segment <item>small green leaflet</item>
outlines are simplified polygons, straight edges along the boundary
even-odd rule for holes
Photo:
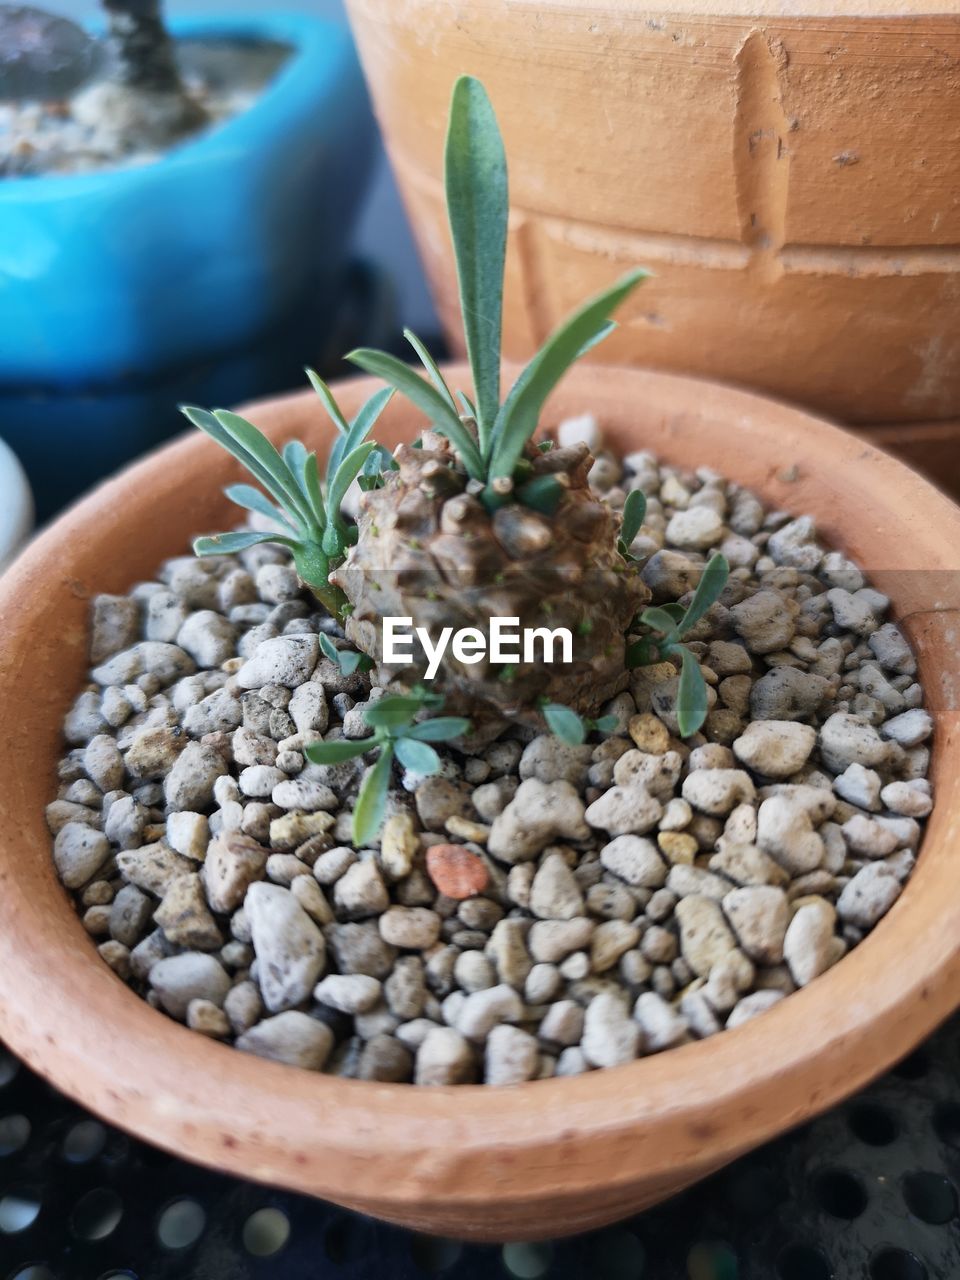
[[[385,742],[378,760],[365,774],[359,790],[353,816],[352,824],[354,843],[360,847],[370,844],[375,838],[382,826],[388,792],[393,760],[393,745]]]
[[[543,716],[551,732],[562,740],[572,745],[581,745],[586,739],[586,728],[580,716],[570,708],[562,704],[546,704],[542,709]]]
[[[643,524],[646,512],[646,498],[642,491],[635,489],[629,492],[625,501],[622,514],[621,533],[621,539],[628,549],[638,534]]]
[[[438,772],[441,767],[441,760],[435,749],[423,741],[407,736],[401,736],[396,739],[395,746],[397,757],[404,767],[416,773],[429,776]]]
[[[708,713],[708,698],[706,684],[698,661],[690,651],[683,647],[682,652],[682,666],[677,695],[677,719],[681,737],[687,738],[700,730]]]
[[[311,762],[318,764],[337,764],[363,755],[374,745],[371,738],[359,740],[338,740],[308,744],[304,749],[304,753]]]

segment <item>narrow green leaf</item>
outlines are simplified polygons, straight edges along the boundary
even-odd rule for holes
[[[287,516],[280,508],[269,501],[260,490],[245,484],[235,484],[225,488],[224,493],[235,504],[244,508],[280,522],[294,534],[296,531]]]
[[[719,551],[712,556],[701,576],[691,601],[681,619],[678,628],[680,635],[686,634],[707,612],[718,599],[726,585],[729,575],[729,563]]]
[[[301,441],[295,439],[289,441],[284,445],[281,455],[291,474],[297,479],[301,474],[308,452],[306,448]]]
[[[380,831],[384,816],[393,760],[393,749],[391,744],[384,744],[377,762],[365,774],[358,793],[352,821],[354,843],[361,847],[372,842]]]
[[[502,138],[491,103],[480,80],[463,75],[454,83],[445,152],[446,203],[455,252],[465,340],[477,399],[479,435],[483,452],[499,408],[503,281],[506,250],[508,207],[508,176]]]
[[[429,378],[440,395],[446,400],[453,412],[459,416],[460,411],[454,398],[438,366],[426,347],[421,341],[409,328],[404,328],[403,334],[418,356]]]
[[[413,696],[395,695],[387,695],[366,708],[363,715],[364,722],[373,727],[381,727],[394,729],[410,723],[423,704],[421,699]]]
[[[678,633],[677,622],[674,612],[666,607],[652,606],[643,610],[640,616],[641,622],[658,632],[667,640],[675,639]]]
[[[318,524],[321,529],[325,528],[327,519],[323,495],[320,484],[317,457],[315,452],[311,452],[303,459],[301,474],[301,486]]]
[[[436,389],[396,357],[369,349],[357,349],[345,357],[369,374],[382,378],[408,398],[413,404],[430,418],[435,430],[450,440],[459,454],[469,474],[474,478],[484,479],[484,469],[478,447],[469,430]]]
[[[416,773],[428,776],[437,773],[441,768],[441,761],[436,751],[424,741],[407,737],[397,737],[395,744],[397,758],[405,768],[409,769]]]
[[[621,537],[628,549],[632,543],[642,527],[646,512],[646,498],[641,490],[633,489],[627,495],[622,512]]]
[[[469,718],[449,716],[429,719],[415,724],[405,732],[405,737],[423,741],[449,741],[462,736],[470,732],[472,726]]]
[[[276,534],[265,532],[230,532],[194,539],[193,548],[196,555],[201,556],[237,553],[252,546],[264,543],[278,543],[292,547],[296,545],[292,539]]]
[[[459,401],[464,414],[476,421],[477,419],[477,410],[475,405],[468,395],[461,390],[457,390],[456,395]]]
[[[226,431],[213,413],[195,406],[180,405],[181,412],[193,424],[203,431],[241,463],[267,490],[282,507],[288,510],[290,515],[299,523],[301,516],[296,506],[291,507],[285,488],[278,484],[270,470],[266,467],[239,441]]]
[[[395,393],[391,386],[380,389],[368,398],[348,427],[345,433],[337,436],[328,460],[327,470],[328,484],[339,468],[344,457],[362,444],[367,437]],[[388,451],[382,446],[378,446],[386,456],[392,462]]]
[[[511,476],[526,443],[535,432],[543,404],[562,376],[576,359],[583,345],[596,336],[606,324],[610,314],[648,274],[636,269],[586,303],[559,327],[525,369],[507,397],[498,414],[492,433],[492,448],[489,471],[490,477]]]
[[[330,389],[313,369],[307,367],[306,372],[313,388],[323,404],[326,411],[340,434],[345,435],[349,432],[349,427]]]
[[[599,732],[608,733],[613,733],[618,727],[620,723],[616,715],[606,715],[597,719],[592,722],[592,727]]]
[[[555,703],[548,704],[542,708],[544,718],[551,733],[570,745],[581,745],[586,739],[586,728],[583,721],[579,715],[567,706]]]
[[[609,321],[604,325],[590,338],[583,344],[577,354],[576,359],[580,359],[602,342],[616,330],[618,326],[615,321]]]
[[[685,738],[697,733],[702,726],[708,714],[708,700],[706,684],[698,661],[690,651],[682,648],[682,666],[678,689],[677,704],[677,719],[681,737]]]
[[[377,448],[376,442],[368,441],[355,449],[344,458],[328,486],[326,506],[329,525],[343,528],[343,519],[341,513],[341,506],[348,489],[360,471],[371,452]]]
[[[304,523],[306,529],[315,529],[315,523],[304,499],[299,486],[281,455],[263,433],[239,415],[227,410],[215,410],[214,416],[227,433],[247,450],[269,477],[271,493],[283,506]]]
[[[363,755],[375,745],[374,739],[370,737],[359,740],[351,740],[343,739],[326,742],[316,742],[304,746],[304,753],[311,762],[317,764],[337,764]]]

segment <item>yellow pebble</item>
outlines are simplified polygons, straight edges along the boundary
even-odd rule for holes
[[[686,832],[661,831],[657,837],[659,848],[671,863],[692,864],[699,847],[695,838]]]
[[[632,716],[628,724],[628,732],[638,748],[646,753],[659,755],[664,754],[669,748],[670,740],[667,726],[654,714],[648,712]]]

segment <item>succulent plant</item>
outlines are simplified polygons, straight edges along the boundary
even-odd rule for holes
[[[646,517],[643,493],[631,491],[619,513],[592,493],[588,479],[593,460],[585,443],[561,449],[548,440],[534,443],[544,402],[567,368],[613,329],[611,314],[646,274],[636,270],[584,305],[557,329],[500,400],[502,302],[508,205],[506,160],[494,112],[480,82],[462,76],[454,87],[446,149],[446,191],[475,402],[459,389],[453,390],[420,340],[406,332],[427,377],[390,354],[361,348],[348,358],[387,383],[348,425],[326,385],[312,372],[311,379],[339,433],[321,489],[316,456],[295,440],[279,452],[250,424],[230,412],[185,409],[188,417],[241,460],[271,496],[243,484],[226,490],[234,501],[274,523],[271,529],[203,537],[194,545],[198,555],[235,551],[265,540],[288,545],[302,579],[341,624],[353,650],[324,637],[324,652],[348,674],[373,667],[375,684],[417,687],[428,671],[428,655],[419,637],[410,662],[384,659],[384,619],[398,619],[427,637],[488,632],[493,618],[515,620],[518,631],[568,631],[573,652],[561,663],[521,659],[499,665],[485,653],[467,660],[448,652],[434,674],[436,694],[452,711],[469,713],[474,731],[496,736],[506,718],[543,726],[571,742],[583,742],[590,731],[613,732],[612,717],[595,718],[601,705],[629,684],[631,667],[667,659],[679,666],[678,722],[685,737],[699,730],[707,714],[707,693],[696,657],[681,641],[721,593],[729,570],[721,555],[710,561],[690,604],[644,608],[650,597],[630,549]],[[366,438],[394,389],[408,398],[430,423],[419,439],[389,454]],[[356,479],[363,493],[356,526],[348,525],[340,510],[347,488]],[[407,730],[370,720],[390,760]],[[389,764],[364,781],[362,813],[372,812],[369,788],[387,788]],[[337,758],[363,754],[370,746],[335,742]],[[391,704],[385,697],[370,713],[387,716]]]
[[[430,743],[453,740],[469,732],[470,721],[461,717],[439,717],[417,720],[424,710],[441,708],[444,699],[418,685],[404,695],[387,695],[367,707],[362,718],[374,733],[362,739],[343,739],[311,744],[304,749],[307,759],[316,764],[336,764],[365,755],[372,750],[379,750],[378,760],[365,773],[358,794],[352,819],[354,843],[360,846],[369,844],[379,831],[383,820],[395,756],[405,768],[424,776],[435,774],[441,767],[441,759]]]
[[[383,389],[370,397],[350,424],[346,421],[327,385],[311,370],[308,375],[338,433],[328,459],[325,481],[321,485],[317,456],[298,441],[289,441],[280,453],[262,432],[242,417],[227,410],[208,411],[194,406],[181,406],[184,416],[234,456],[270,495],[245,483],[227,487],[225,494],[239,506],[272,522],[272,529],[231,532],[196,539],[193,550],[200,556],[237,552],[262,542],[278,543],[290,548],[298,574],[332,615],[341,619],[347,606],[346,598],[330,581],[331,571],[343,558],[357,531],[344,520],[341,507],[348,488],[371,458],[386,466],[381,446],[366,439],[393,393]]]
[[[587,716],[627,684],[623,638],[647,592],[632,561],[622,553],[619,516],[591,492],[587,480],[592,461],[587,445],[542,449],[532,444],[544,401],[572,362],[611,331],[611,314],[645,275],[636,270],[579,309],[550,337],[501,402],[500,392],[502,300],[508,202],[506,164],[499,127],[484,89],[477,80],[463,76],[454,87],[446,149],[446,190],[475,401],[450,387],[418,338],[407,335],[426,372],[426,379],[392,355],[365,349],[352,352],[351,361],[396,388],[428,417],[431,428],[417,444],[401,446],[394,455],[398,468],[362,498],[357,541],[332,579],[354,607],[344,624],[348,639],[375,660],[381,683],[421,679],[425,668],[417,654],[411,667],[384,663],[381,620],[386,616],[408,617],[432,635],[446,627],[487,629],[491,616],[518,618],[520,628],[565,627],[576,637],[572,663],[518,663],[509,667],[446,660],[436,680],[453,708],[487,719],[510,718],[539,719],[539,703],[562,703]]]
[[[152,92],[183,93],[183,86],[175,60],[173,42],[163,20],[160,0],[101,0],[107,19],[109,41],[112,47],[115,78],[134,87]]]
[[[672,603],[645,608],[639,616],[638,623],[648,632],[629,646],[626,657],[629,666],[636,667],[666,659],[680,663],[680,677],[677,696],[677,720],[682,738],[690,736],[700,730],[708,713],[708,698],[705,681],[697,658],[682,642],[683,637],[696,625],[719,598],[729,578],[729,564],[722,554],[716,553],[704,568],[689,604]]]

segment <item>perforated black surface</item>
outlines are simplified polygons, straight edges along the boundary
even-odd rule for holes
[[[697,1187],[619,1226],[553,1245],[476,1246],[428,1240],[362,1219],[314,1201],[210,1174],[142,1145],[92,1120],[0,1051],[0,1280],[423,1280],[699,1280],[960,1280],[960,1223],[956,1188],[960,1183],[960,1018],[956,1018],[893,1072],[850,1103],[759,1150]]]

